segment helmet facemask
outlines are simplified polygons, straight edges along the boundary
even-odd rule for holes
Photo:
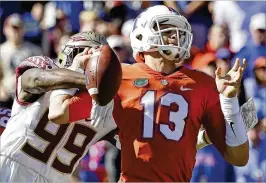
[[[74,57],[78,54],[82,52],[83,52],[86,47],[84,46],[85,47],[80,47],[64,45],[62,48],[62,49],[58,57],[58,62],[57,60],[59,67],[64,68],[66,68],[72,65]]]
[[[179,60],[183,60],[190,57],[190,50],[192,42],[193,36],[191,32],[191,28],[188,22],[183,16],[175,14],[160,14],[162,15],[157,15],[148,20],[143,19],[144,15],[143,15],[136,19],[132,32],[131,38],[133,51],[134,53],[141,52],[152,52],[157,51],[166,59],[174,61]],[[172,40],[176,41],[169,43],[167,37],[165,40],[164,37],[168,32],[173,32],[175,33],[169,36],[175,36]],[[150,15],[145,15],[146,17]]]
[[[150,27],[152,31],[152,35],[148,36],[147,43],[150,47],[150,49],[146,50],[147,52],[152,51],[159,51],[160,54],[165,58],[169,60],[185,59],[190,57],[190,49],[192,41],[192,33],[189,31],[190,29],[189,25],[185,24],[187,23],[178,19],[177,19],[175,15],[169,16],[159,15],[155,17],[154,16],[154,20],[151,23]],[[169,38],[175,41],[170,43],[169,43],[167,38]],[[167,28],[160,28],[164,26],[163,25],[168,25],[170,26],[165,26]],[[168,34],[168,32],[172,32],[172,35]],[[166,37],[166,39],[163,38]]]

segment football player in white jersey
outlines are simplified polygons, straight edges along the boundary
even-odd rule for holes
[[[22,62],[16,71],[17,80],[16,93],[16,98],[13,105],[11,117],[4,132],[1,136],[0,151],[0,182],[67,182],[79,161],[86,153],[90,146],[103,138],[106,134],[117,127],[112,121],[107,129],[99,126],[95,128],[91,125],[90,121],[85,119],[90,116],[84,116],[84,120],[75,123],[60,125],[49,121],[48,117],[49,113],[49,103],[51,92],[50,90],[61,88],[85,88],[85,76],[77,72],[65,69],[57,68],[53,61],[47,57],[37,56],[28,58]],[[104,37],[92,32],[78,34],[71,37],[72,45],[63,48],[62,53],[64,58],[60,61],[67,67],[71,65],[74,57],[74,62],[84,62],[90,58],[90,54],[78,54],[82,51],[88,53],[88,47],[96,47],[107,43]],[[94,106],[93,110],[99,110],[102,112],[113,110],[104,110],[113,105],[111,103],[104,107]],[[80,100],[72,100],[73,106]],[[55,91],[52,96],[56,96]]]

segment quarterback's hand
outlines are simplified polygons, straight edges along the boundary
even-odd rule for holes
[[[96,126],[103,125],[101,126],[106,127],[107,125],[107,121],[110,121],[112,118],[113,109],[114,105],[114,101],[113,100],[106,105],[107,106],[102,106],[98,105],[95,101],[92,101],[93,107],[92,105],[91,116],[91,125],[94,127],[98,127]]]
[[[237,58],[235,63],[233,67],[225,76],[221,76],[221,68],[218,67],[216,71],[215,70],[216,80],[216,84],[218,91],[226,97],[231,98],[237,96],[237,94],[239,90],[241,84],[241,80],[243,76],[243,73],[246,67],[246,59],[243,59],[243,63],[241,67],[239,58]]]

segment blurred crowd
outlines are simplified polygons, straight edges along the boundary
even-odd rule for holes
[[[240,105],[244,104],[252,96],[257,109],[257,115],[259,122],[248,134],[250,142],[250,156],[248,164],[244,167],[234,167],[225,162],[216,149],[212,145],[202,149],[197,153],[196,163],[191,181],[196,182],[201,181],[206,182],[266,182],[266,50],[266,1],[213,1],[182,1],[178,2],[172,1],[138,1],[46,1],[34,2],[2,1],[0,9],[1,23],[0,68],[0,107],[11,108],[15,93],[15,69],[21,61],[27,57],[35,55],[46,55],[56,60],[61,47],[73,33],[88,31],[95,31],[107,37],[108,44],[117,52],[121,62],[131,64],[135,62],[132,56],[129,35],[135,19],[140,12],[148,7],[159,4],[164,4],[175,9],[187,18],[193,28],[193,45],[191,51],[191,57],[183,63],[190,68],[201,70],[212,76],[217,67],[221,67],[224,73],[228,72],[236,58],[247,58],[247,68],[244,74],[242,88],[239,94]],[[106,142],[100,142],[93,146],[77,168],[73,176],[73,181],[89,182],[108,181],[117,181],[120,173],[120,151]]]

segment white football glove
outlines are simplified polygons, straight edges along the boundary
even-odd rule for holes
[[[113,109],[114,105],[114,101],[113,100],[110,102],[105,106],[100,106],[94,101],[91,103],[93,104],[91,112],[91,125],[94,127],[98,127],[99,125],[103,125],[101,126],[106,127],[107,123],[106,121],[110,121],[112,118]]]

